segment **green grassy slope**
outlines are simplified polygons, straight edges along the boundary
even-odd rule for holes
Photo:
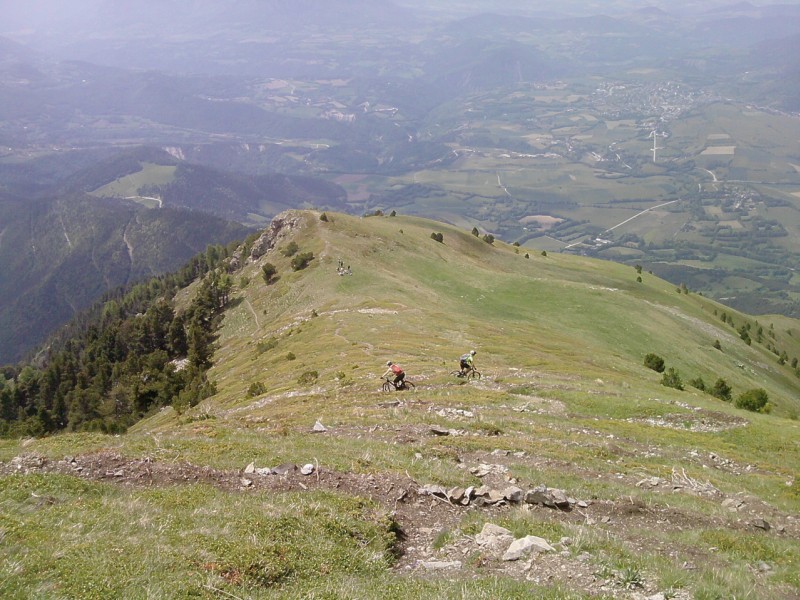
[[[317,369],[323,377],[351,367],[351,376],[366,378],[389,358],[407,365],[410,373],[432,379],[457,366],[455,358],[472,347],[479,351],[479,364],[488,372],[507,378],[516,369],[606,378],[617,383],[659,380],[659,376],[641,366],[644,355],[654,351],[689,379],[701,376],[707,381],[723,377],[738,391],[762,385],[769,392],[778,415],[800,409],[797,397],[800,382],[789,365],[779,366],[775,355],[759,344],[745,345],[734,328],[719,319],[722,312],[730,314],[737,328],[756,321],[698,295],[678,293],[675,286],[645,273],[640,284],[633,268],[597,260],[551,254],[546,256],[496,242],[493,246],[466,232],[421,219],[403,217],[362,219],[338,215],[333,222],[311,222],[297,240],[302,251],[312,251],[318,258],[308,270],[294,273],[280,254],[269,258],[283,276],[269,287],[258,278],[258,264],[243,272],[253,280],[238,307],[229,313],[222,331],[216,371],[223,382],[241,367],[261,371],[268,388],[282,388],[301,368]],[[800,356],[800,335],[796,321],[781,318],[769,339],[791,357]],[[257,343],[278,336],[281,350],[257,355]],[[353,276],[338,276],[334,267],[340,258],[352,268]],[[295,364],[283,364],[278,355],[293,351],[299,358]],[[279,331],[300,321],[299,331],[290,337]],[[241,390],[224,386],[219,398],[227,399]],[[429,237],[435,230],[445,234],[442,245]],[[243,375],[240,386],[248,386],[252,379]],[[768,332],[770,318],[759,322]],[[721,351],[712,347],[716,339],[723,345]],[[310,319],[313,310],[321,317]]]
[[[181,415],[165,408],[120,438],[83,434],[0,444],[0,523],[7,541],[0,550],[0,594],[43,596],[56,589],[68,597],[150,596],[180,588],[180,597],[299,598],[401,598],[412,594],[451,598],[633,598],[658,594],[674,598],[793,598],[800,592],[798,409],[800,382],[790,364],[780,365],[766,343],[800,357],[800,327],[794,319],[762,319],[764,343],[741,341],[736,329],[755,320],[695,294],[678,293],[673,285],[623,265],[570,256],[540,254],[483,240],[448,225],[411,217],[355,217],[302,211],[295,229],[281,231],[276,247],[235,274],[240,285],[221,325],[211,376],[219,393]],[[540,484],[562,489],[587,505],[569,512],[523,507],[457,507],[413,493],[422,485],[506,487],[512,481],[525,490]],[[723,377],[737,394],[759,386],[768,392],[773,414],[750,413],[687,385],[684,392],[660,385],[661,376],[641,364],[648,352],[658,353],[687,380],[701,376],[708,385]],[[554,543],[568,536],[561,553],[539,555],[528,564],[503,562],[473,539],[487,521],[509,528],[515,536],[538,535]],[[95,533],[80,541],[88,556],[120,555],[120,575],[109,575],[108,560],[81,560],[67,573],[59,557],[70,554],[77,526]],[[418,388],[413,392],[383,393],[378,378],[389,358],[403,365]],[[250,461],[258,467],[311,463],[319,469],[310,477],[242,475]],[[459,355],[474,347],[483,379],[468,383],[450,376]],[[293,271],[281,250],[291,241],[316,257],[305,270]],[[504,465],[507,474],[476,477],[469,470],[482,463]],[[276,265],[279,277],[267,286],[259,274],[266,261]],[[424,563],[460,560],[442,576]],[[310,433],[317,418],[329,429],[323,434]],[[337,275],[338,260],[351,267],[352,275]],[[58,459],[75,455],[82,471]],[[449,436],[432,435],[432,425],[451,431]],[[771,523],[769,532],[754,525],[760,518]],[[443,244],[430,239],[431,232],[443,233]],[[114,516],[129,510],[129,524]],[[736,327],[720,319],[724,310]]]

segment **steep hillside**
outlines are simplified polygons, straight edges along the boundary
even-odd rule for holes
[[[210,244],[227,243],[246,236],[247,227],[197,212],[173,209],[150,211],[129,202],[73,196],[55,200],[34,200],[9,197],[0,198],[0,336],[0,364],[16,361],[37,346],[58,327],[101,297],[104,292],[176,269]]]
[[[293,211],[282,214],[260,238],[234,256],[230,267],[236,282],[218,331],[209,377],[217,393],[194,407],[164,408],[118,438],[85,433],[0,443],[0,510],[6,542],[0,549],[3,564],[18,565],[0,577],[0,593],[20,597],[53,588],[70,597],[90,588],[106,595],[167,594],[169,589],[200,597],[333,598],[469,597],[474,598],[794,598],[800,593],[798,391],[799,323],[786,317],[756,320],[630,267],[586,258],[532,252],[425,219]],[[416,385],[414,391],[380,391],[387,360],[399,362]],[[482,378],[467,381],[452,375],[460,354],[474,348]],[[740,395],[757,387],[767,392],[771,414],[736,408]],[[664,358],[668,383],[682,377],[684,390],[662,385],[662,374],[643,365],[650,352]],[[710,390],[720,380],[732,388],[727,402],[688,384],[701,378]],[[175,312],[186,310],[200,288],[196,283],[177,294]]]

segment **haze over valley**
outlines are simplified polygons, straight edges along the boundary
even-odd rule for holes
[[[349,0],[0,0],[0,598],[434,598],[580,600],[789,600],[800,596],[800,260],[800,3],[697,1]]]
[[[258,227],[284,204],[340,209],[357,214],[394,209],[470,227],[537,249],[581,253],[642,265],[660,275],[748,311],[798,315],[797,237],[800,233],[800,119],[800,8],[799,4],[653,3],[567,3],[559,8],[533,3],[471,3],[273,2],[196,2],[189,11],[180,3],[84,1],[79,7],[55,2],[4,3],[2,35],[0,141],[3,190],[11,194],[57,196],[78,170],[136,146],[160,147],[181,162],[251,176],[282,174],[316,178],[319,193],[282,197],[276,204],[267,193],[241,210],[241,191],[205,181],[199,193],[143,162],[137,173],[99,172],[90,193],[167,206],[187,206]]]

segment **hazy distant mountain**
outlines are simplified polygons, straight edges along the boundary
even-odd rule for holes
[[[224,244],[244,237],[249,229],[200,212],[174,209],[148,210],[126,201],[75,196],[54,200],[38,200],[2,195],[0,199],[0,364],[18,359],[38,344],[54,329],[99,298],[103,293],[125,284],[176,269],[209,244]]]
[[[360,32],[367,28],[414,28],[421,23],[414,11],[401,8],[390,2],[376,2],[369,0],[299,0],[291,2],[280,0],[194,0],[190,6],[179,0],[150,0],[120,3],[114,0],[82,0],[79,10],[58,0],[33,0],[5,10],[0,32],[12,32],[16,39],[68,60],[80,60],[119,67],[167,70],[188,73],[245,73],[252,75],[263,73],[265,63],[285,61],[287,48],[283,42],[275,39],[275,34],[296,39],[313,32]],[[164,43],[181,50],[164,54]],[[241,61],[242,54],[250,56],[248,61]]]

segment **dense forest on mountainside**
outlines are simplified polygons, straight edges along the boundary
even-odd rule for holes
[[[211,245],[204,254],[197,255],[179,271],[148,280],[129,289],[109,293],[91,309],[78,315],[50,341],[41,358],[43,366],[26,365],[18,370],[7,366],[4,373],[14,384],[0,383],[0,436],[44,435],[63,430],[121,432],[154,409],[171,404],[177,410],[194,405],[215,391],[205,374],[211,363],[214,345],[214,333],[219,316],[229,301],[234,282],[225,269],[231,248]],[[174,294],[194,281],[199,281],[197,292],[187,309],[175,312]]]

